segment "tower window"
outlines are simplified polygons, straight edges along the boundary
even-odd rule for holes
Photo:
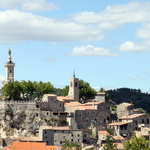
[[[75,87],[78,87],[78,83],[76,81],[75,83]]]
[[[10,73],[12,73],[11,69],[10,68]]]
[[[70,82],[70,86],[72,87],[72,82]]]

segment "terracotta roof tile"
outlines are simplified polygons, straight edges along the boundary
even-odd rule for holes
[[[118,140],[125,140],[125,138],[121,136],[113,136],[113,139]]]
[[[56,150],[56,146],[46,146],[46,143],[42,143],[30,142],[13,142],[11,146],[10,145],[10,150]]]
[[[131,122],[114,122],[107,125],[112,126],[118,126],[128,124]]]
[[[128,120],[132,119],[142,116],[146,115],[144,114],[146,113],[143,113],[139,114],[134,114],[126,116],[121,117],[118,119],[127,119]]]
[[[105,136],[109,135],[110,134],[106,131],[99,131],[99,133]]]

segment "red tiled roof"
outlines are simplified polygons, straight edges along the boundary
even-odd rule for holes
[[[11,146],[10,147],[9,146],[10,150],[56,150],[56,146],[46,146],[46,143],[42,143],[30,142],[13,142]]]
[[[105,136],[108,136],[110,134],[106,131],[99,131],[99,133]]]
[[[113,139],[116,140],[125,140],[125,138],[121,136],[113,136]]]

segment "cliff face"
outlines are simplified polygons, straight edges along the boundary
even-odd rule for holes
[[[4,103],[6,104],[2,106],[4,107],[0,107],[0,135],[2,138],[9,137],[16,137],[34,136],[38,136],[38,131],[40,126],[44,125],[45,126],[57,126],[61,124],[62,123],[65,123],[66,126],[65,118],[61,123],[62,118],[61,119],[57,116],[53,116],[52,113],[51,113],[47,111],[42,111],[39,109],[35,107],[35,105],[24,104],[22,105],[12,104],[8,104]],[[27,109],[24,109],[25,108]]]

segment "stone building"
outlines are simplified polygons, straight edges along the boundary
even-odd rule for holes
[[[75,77],[75,71],[73,77],[73,78],[70,79],[69,90],[68,97],[70,98],[75,100],[73,101],[79,101],[79,79]]]
[[[133,104],[129,103],[122,103],[118,105],[117,106],[117,115],[118,117],[127,116],[133,114]]]
[[[67,126],[63,127],[59,127],[45,126],[41,126],[39,130],[39,134],[40,138],[42,138],[43,143],[44,142],[48,145],[58,145],[56,146],[61,147],[64,141],[66,140],[71,142],[78,143],[80,146],[83,142],[87,142],[89,141],[88,130],[72,129],[71,129]]]

